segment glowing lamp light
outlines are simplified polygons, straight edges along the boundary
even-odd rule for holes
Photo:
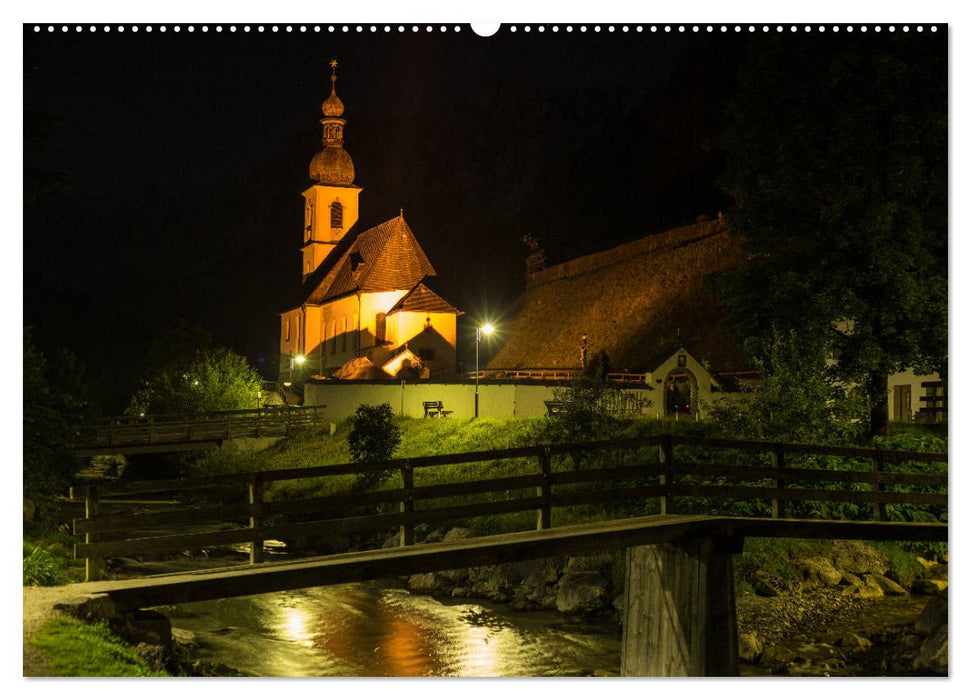
[[[482,334],[489,335],[495,331],[493,324],[486,322],[481,328]]]
[[[294,359],[297,365],[303,365],[306,361],[306,359],[304,355],[297,355]]]

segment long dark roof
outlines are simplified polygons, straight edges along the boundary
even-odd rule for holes
[[[305,283],[303,299],[307,304],[316,305],[359,291],[364,292],[390,291],[397,289],[413,289],[423,278],[437,274],[403,217],[399,216],[353,236],[345,237],[330,253]]]
[[[745,257],[728,230],[716,221],[699,223],[657,234],[596,254],[572,260],[534,274],[518,304],[512,322],[504,324],[506,342],[489,363],[490,368],[574,368],[580,366],[580,338],[586,333],[588,358],[603,349],[615,370],[649,371],[675,347],[682,345],[698,360],[709,363],[714,371],[743,370],[752,366],[741,347],[722,325],[726,309],[713,298],[704,281],[709,274],[743,263]]]

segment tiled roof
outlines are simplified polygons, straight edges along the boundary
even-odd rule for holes
[[[315,273],[307,281],[312,290],[306,298],[306,303],[316,305],[357,291],[366,292],[388,291],[396,289],[411,289],[425,277],[435,275],[435,271],[403,217],[400,216],[360,233],[349,241],[345,239],[326,258]]]
[[[503,324],[506,341],[488,365],[492,368],[539,367],[550,368],[577,368],[580,364],[580,337],[587,334],[588,359],[601,349],[607,352],[613,370],[650,371],[680,345],[715,371],[748,370],[752,363],[722,324],[727,312],[706,287],[706,278],[713,273],[741,264],[745,259],[734,237],[717,222],[704,222],[658,234],[593,255],[566,262],[537,273],[519,301],[512,322]]]
[[[407,294],[403,297],[388,311],[388,315],[403,311],[411,311],[433,313],[448,313],[461,314],[458,310],[429,288],[423,283],[419,283]]]

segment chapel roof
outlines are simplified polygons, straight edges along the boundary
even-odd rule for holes
[[[423,278],[437,274],[402,215],[354,235],[348,235],[335,247],[305,283],[305,304],[317,305],[356,292],[375,292],[414,288]]]

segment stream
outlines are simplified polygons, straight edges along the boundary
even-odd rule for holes
[[[520,612],[500,604],[411,593],[401,582],[395,580],[346,584],[173,606],[165,611],[174,626],[192,631],[200,644],[194,655],[199,660],[221,663],[255,676],[348,676],[353,677],[420,676],[501,677],[619,675],[621,632],[616,623],[577,621],[553,611]]]

